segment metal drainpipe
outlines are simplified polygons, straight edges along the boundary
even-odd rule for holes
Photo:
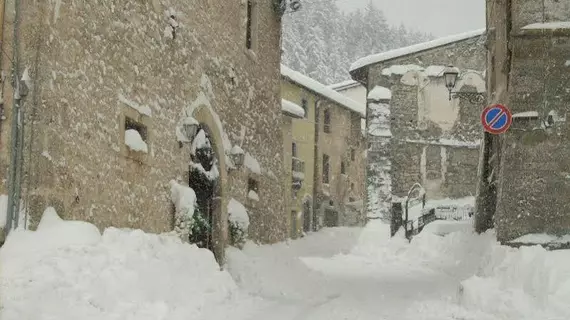
[[[320,106],[322,99],[317,99],[315,102],[315,119],[314,128],[315,132],[314,139],[314,170],[313,175],[314,173],[313,180],[313,208],[312,227],[313,231],[317,231],[317,227],[316,222],[317,221],[316,216],[317,203],[318,203],[317,199],[318,195],[317,188],[317,184],[319,171],[317,169],[319,168],[318,164],[319,144],[318,146],[319,138],[319,128],[320,130],[319,124],[320,120],[319,116]]]
[[[21,173],[21,165],[20,160],[21,158],[20,145],[23,141],[23,132],[20,131],[23,129],[23,119],[20,104],[20,95],[19,91],[20,87],[19,70],[19,34],[20,12],[20,0],[15,0],[15,13],[14,28],[13,51],[13,82],[14,94],[12,116],[10,165],[8,185],[9,189],[8,199],[7,218],[5,230],[6,237],[12,229],[13,222],[18,220],[20,200],[20,178],[18,177]]]

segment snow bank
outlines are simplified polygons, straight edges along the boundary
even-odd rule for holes
[[[394,237],[390,238],[390,226],[380,220],[371,220],[365,227],[357,244],[349,254],[341,254],[329,259],[313,258],[304,258],[303,261],[312,269],[328,274],[344,276],[357,273],[365,277],[376,278],[408,277],[421,278],[439,274],[443,272],[448,276],[464,279],[473,274],[481,256],[484,252],[488,251],[490,246],[495,243],[495,236],[491,233],[480,236],[471,231],[465,232],[455,232],[443,237],[430,233],[421,233],[414,237],[411,242],[405,239],[403,230],[399,231]]]
[[[282,99],[282,111],[298,117],[301,118],[305,117],[305,113],[304,109],[300,106],[288,100],[284,99]]]
[[[484,35],[486,31],[485,29],[480,29],[469,32],[448,36],[431,41],[393,50],[364,57],[353,63],[350,67],[350,72],[351,72],[366,66],[393,59],[398,57],[407,55],[431,49],[467,39]]]
[[[375,86],[373,90],[368,94],[368,99],[377,100],[390,100],[391,98],[391,91],[387,88],[379,86]]]
[[[142,138],[140,134],[137,130],[133,129],[129,129],[125,131],[125,143],[131,150],[146,153],[148,153],[148,146],[144,140]]]
[[[221,271],[211,252],[182,242],[176,236],[147,234],[139,230],[124,230],[109,228],[101,235],[96,227],[86,222],[61,220],[52,208],[48,208],[44,214],[37,231],[13,231],[0,251],[0,262],[2,266],[0,282],[3,294],[1,316],[2,320],[95,319],[130,319],[145,320],[168,319],[230,319],[235,310],[229,310],[228,306],[235,308],[253,308],[253,299],[240,294],[230,275],[226,272]]]
[[[474,223],[473,219],[466,219],[468,220],[457,221],[437,220],[428,224],[423,228],[422,233],[431,233],[436,235],[443,236],[455,232],[468,232],[474,229],[473,223]]]
[[[315,80],[308,77],[285,66],[281,64],[281,74],[285,77],[292,81],[301,85],[337,103],[354,112],[359,113],[361,117],[365,117],[365,106],[338,92]]]
[[[8,196],[0,194],[0,228],[4,228],[5,224],[6,226],[7,218],[8,197]]]
[[[529,247],[523,247],[519,249],[496,245],[483,258],[483,263],[478,273],[461,283],[459,303],[469,310],[482,310],[488,313],[501,315],[503,319],[570,319],[570,311],[567,304],[570,299],[570,251],[566,250],[554,251],[549,252],[539,246]]]
[[[232,198],[229,202],[227,208],[230,222],[234,223],[240,227],[243,230],[247,231],[249,226],[250,220],[249,222],[249,217],[246,207],[238,201]]]

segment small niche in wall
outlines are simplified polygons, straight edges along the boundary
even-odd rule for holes
[[[143,124],[134,120],[134,119],[125,116],[125,121],[124,126],[125,130],[124,135],[124,141],[126,146],[131,150],[129,151],[148,153],[148,132],[147,127]]]

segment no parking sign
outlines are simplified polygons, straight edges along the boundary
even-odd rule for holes
[[[493,134],[500,134],[506,132],[512,124],[512,114],[508,108],[500,104],[497,104],[486,107],[481,114],[481,121],[484,128],[486,132]]]

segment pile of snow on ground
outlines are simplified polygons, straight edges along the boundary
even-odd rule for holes
[[[182,242],[175,235],[159,235],[147,234],[139,230],[106,229],[102,235],[94,225],[78,221],[62,221],[53,208],[47,208],[36,231],[14,230],[0,250],[0,286],[3,292],[0,318],[4,320],[79,319],[135,319],[140,320],[175,319],[229,319],[235,310],[230,311],[225,308],[251,308],[255,300],[240,294],[232,278],[227,272],[221,271],[211,252]]]

